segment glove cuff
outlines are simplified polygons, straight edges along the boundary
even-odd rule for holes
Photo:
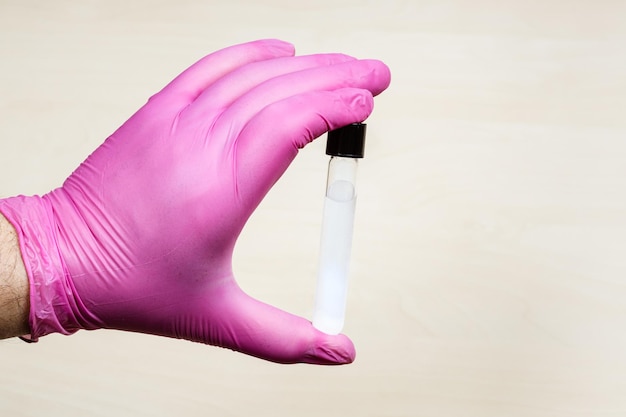
[[[0,200],[0,211],[14,227],[17,233],[22,257],[29,280],[30,303],[29,322],[31,334],[25,338],[31,341],[37,341],[39,337],[52,333],[71,334],[82,328],[74,312],[77,298],[69,275],[59,252],[54,226],[54,214],[51,206],[46,199],[38,196],[27,197],[23,196]]]

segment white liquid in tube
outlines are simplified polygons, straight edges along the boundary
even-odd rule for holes
[[[312,322],[314,327],[323,332],[332,335],[338,334],[343,330],[348,291],[348,281],[356,199],[356,181],[357,161],[364,156],[366,125],[362,123],[354,123],[329,132],[326,147],[326,154],[331,156],[329,164],[323,217],[316,294]]]
[[[344,324],[346,306],[350,258],[353,230],[356,195],[355,181],[357,164],[357,160],[353,158],[332,157],[329,166],[328,182],[323,215],[317,285],[315,304],[312,323],[314,327],[325,333],[333,335],[340,333]]]

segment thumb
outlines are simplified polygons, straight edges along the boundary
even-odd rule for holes
[[[310,321],[279,309],[248,296],[237,287],[235,291],[223,298],[222,307],[219,315],[221,319],[218,325],[219,340],[217,344],[247,354],[278,363],[305,363],[327,365],[349,364],[355,360],[355,349],[351,340],[345,335],[328,335],[319,331],[313,327]]]

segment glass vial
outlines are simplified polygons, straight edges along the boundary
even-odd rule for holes
[[[322,225],[317,283],[315,302],[312,322],[314,327],[325,333],[333,335],[340,333],[344,325],[347,296],[349,269],[356,199],[356,179],[358,160],[363,157],[365,140],[366,124],[357,123],[329,132],[327,141],[326,154],[331,156],[328,167],[328,171]]]

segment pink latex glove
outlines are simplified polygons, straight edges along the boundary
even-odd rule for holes
[[[293,45],[275,40],[263,40],[227,48],[207,56],[185,71],[157,94],[110,137],[64,182],[63,186],[43,196],[19,197],[0,200],[0,210],[17,230],[30,284],[30,324],[32,340],[53,332],[70,334],[80,329],[109,328],[174,337],[225,347],[279,363],[305,362],[323,364],[351,363],[355,355],[353,343],[344,335],[328,336],[314,329],[309,321],[248,297],[237,284],[230,266],[235,242],[250,215],[303,146],[329,130],[366,119],[374,107],[372,96],[382,92],[390,82],[389,69],[379,61],[359,60],[340,54],[330,54],[294,57]]]

